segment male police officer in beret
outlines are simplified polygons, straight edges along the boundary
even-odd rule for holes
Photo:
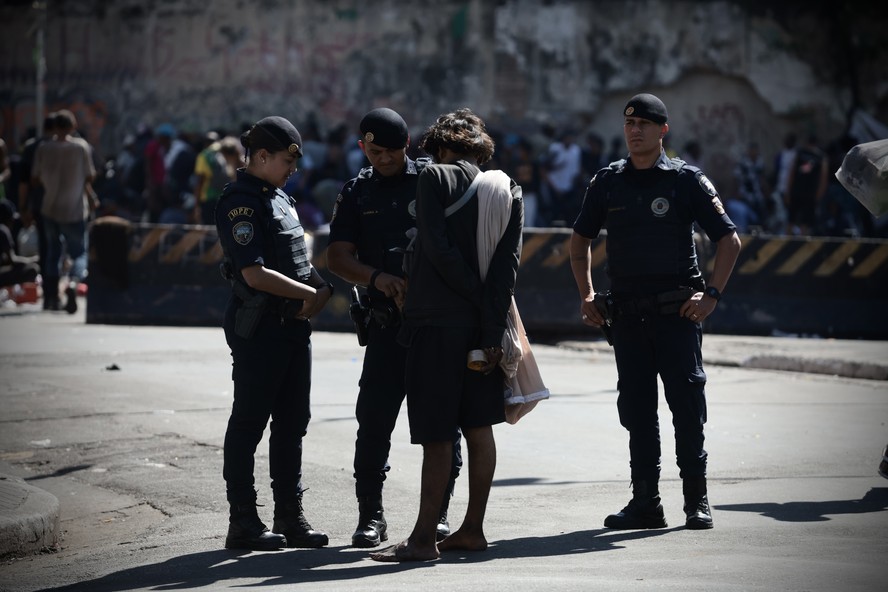
[[[621,512],[606,517],[605,527],[619,529],[663,528],[667,526],[658,491],[661,452],[657,408],[659,374],[674,421],[677,462],[682,480],[687,529],[709,529],[713,525],[706,487],[707,454],[703,447],[706,416],[705,387],[706,379],[701,356],[702,322],[716,309],[740,250],[740,241],[713,185],[699,169],[665,155],[661,142],[668,130],[666,106],[652,94],[635,95],[624,108],[624,136],[630,155],[599,171],[589,183],[580,213],[575,222],[570,244],[571,266],[581,297],[580,311],[584,324],[604,328],[612,340],[618,372],[618,408],[621,424],[628,430],[633,498]],[[605,225],[607,229],[606,249],[611,292],[596,296],[591,277],[591,242]],[[693,235],[695,221],[717,246],[713,269],[707,284],[699,271]]]
[[[372,166],[361,169],[357,177],[346,183],[337,199],[330,228],[327,258],[330,271],[349,282],[366,287],[371,309],[365,357],[356,407],[358,427],[354,465],[360,520],[351,541],[354,547],[374,547],[387,539],[387,525],[383,513],[382,496],[383,482],[390,467],[388,461],[392,434],[405,394],[405,372],[406,350],[395,341],[401,323],[399,306],[407,292],[402,270],[403,250],[409,242],[406,232],[415,226],[415,195],[419,173],[431,160],[426,158],[411,160],[406,154],[409,138],[407,126],[399,114],[387,107],[371,110],[361,121],[359,145]],[[441,538],[448,535],[447,508],[454,481],[461,465],[459,436],[457,432],[450,486],[442,507],[438,533]]]

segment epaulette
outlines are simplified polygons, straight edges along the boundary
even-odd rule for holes
[[[589,181],[588,186],[591,187],[595,185],[598,181],[606,178],[609,174],[621,172],[626,162],[624,158],[623,160],[615,161],[605,167],[598,170]]]
[[[258,196],[255,185],[249,183],[245,183],[237,180],[227,183],[224,187],[222,193],[219,199],[223,199],[231,195],[238,194],[244,194]]]
[[[612,171],[617,173],[622,172],[625,167],[627,163],[627,159],[621,159],[616,161],[611,162],[604,170]]]

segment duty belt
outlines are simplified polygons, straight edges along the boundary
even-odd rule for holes
[[[618,295],[613,295],[613,307],[615,316],[639,316],[657,314],[665,315],[678,313],[681,307],[697,290],[683,287],[678,289],[647,296],[636,296],[622,297]]]
[[[267,312],[276,316],[279,316],[283,319],[295,319],[300,313],[303,307],[304,301],[283,298],[274,296],[269,299],[269,303],[267,308]]]

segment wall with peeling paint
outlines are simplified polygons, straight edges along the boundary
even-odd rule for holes
[[[815,67],[796,56],[786,32],[775,21],[748,13],[739,2],[628,0],[624,2],[535,0],[441,0],[433,4],[382,0],[278,1],[120,0],[112,3],[82,0],[49,3],[46,25],[46,108],[73,107],[88,138],[106,154],[114,154],[125,135],[140,126],[170,121],[182,129],[234,128],[268,114],[281,114],[300,124],[313,117],[323,131],[343,121],[353,125],[367,109],[383,104],[398,109],[415,128],[414,137],[440,112],[467,104],[499,128],[525,130],[542,121],[594,131],[607,138],[620,134],[620,110],[628,97],[644,89],[659,94],[670,108],[673,147],[695,138],[704,145],[704,161],[717,181],[748,140],[777,148],[785,131],[819,131],[822,138],[842,131],[851,99],[848,89],[823,82]],[[0,10],[0,133],[13,147],[36,118],[31,2],[5,2]],[[876,113],[888,107],[888,79],[872,69],[861,72],[862,101]],[[884,48],[871,62],[888,64],[888,51]]]

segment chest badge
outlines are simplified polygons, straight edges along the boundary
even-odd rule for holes
[[[661,197],[657,197],[651,204],[651,209],[655,217],[661,218],[665,216],[669,209],[670,205],[668,199]]]

